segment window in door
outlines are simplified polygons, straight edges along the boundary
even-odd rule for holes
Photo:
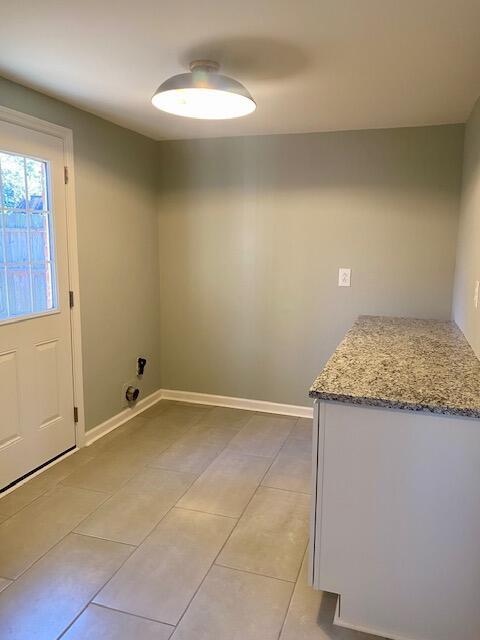
[[[49,166],[47,162],[34,158],[0,151],[0,322],[55,310],[58,306],[52,216],[49,188]]]

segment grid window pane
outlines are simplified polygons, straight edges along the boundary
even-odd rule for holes
[[[25,168],[24,158],[20,156],[6,153],[0,152],[2,186],[3,206],[11,208],[26,209],[26,191]]]
[[[32,211],[30,214],[30,220],[31,228],[33,229],[46,230],[48,223],[48,212],[36,211]]]
[[[38,268],[33,267],[32,270],[33,312],[36,313],[46,311],[52,307],[52,296],[50,265],[42,265]]]
[[[14,229],[8,229],[4,230],[6,262],[9,263],[29,263],[28,230]]]
[[[3,238],[4,238],[3,234],[4,220],[4,215],[0,213],[0,272],[2,269],[2,265],[4,265],[5,261],[5,250]]]
[[[28,219],[26,211],[19,210],[15,211],[6,209],[4,213],[5,228],[10,229],[24,229],[28,228]]]
[[[7,292],[6,287],[6,274],[4,269],[0,269],[0,320],[4,320],[8,318],[9,314],[8,313]]]
[[[17,317],[23,315],[32,313],[30,278],[28,267],[23,267],[20,266],[16,267],[7,268],[7,292],[9,304],[10,317]]]
[[[48,164],[43,161],[4,152],[0,153],[0,321],[53,310],[57,307],[57,294],[51,212],[49,208],[48,175]]]
[[[27,180],[28,200],[28,208],[37,211],[43,211],[48,209],[46,184],[45,163],[31,158],[26,158],[25,163],[25,168]]]
[[[50,259],[49,255],[48,234],[44,232],[34,230],[30,230],[30,246],[31,262],[42,262]]]

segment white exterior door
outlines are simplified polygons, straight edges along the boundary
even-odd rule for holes
[[[63,139],[0,120],[0,442],[0,490],[75,445],[71,328],[69,289],[66,202]]]

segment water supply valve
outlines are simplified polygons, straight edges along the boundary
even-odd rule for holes
[[[146,358],[140,357],[139,357],[137,361],[137,374],[138,376],[142,376],[144,374],[144,370],[147,362]]]

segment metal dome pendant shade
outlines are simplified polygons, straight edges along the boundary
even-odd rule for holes
[[[255,102],[245,87],[239,82],[232,78],[218,73],[219,65],[211,61],[200,60],[190,63],[190,72],[173,76],[162,83],[152,98],[152,104],[157,108],[168,113],[185,117],[211,120],[236,118],[250,114],[257,108]]]

